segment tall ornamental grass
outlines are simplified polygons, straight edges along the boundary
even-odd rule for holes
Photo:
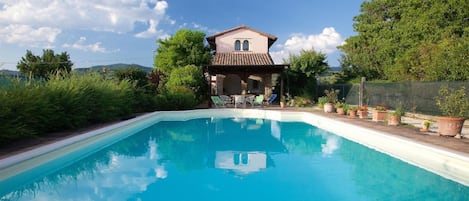
[[[133,112],[135,101],[133,84],[126,80],[118,81],[105,79],[100,75],[96,73],[89,73],[84,75],[51,76],[47,82],[43,81],[31,80],[27,81],[21,80],[12,80],[7,84],[0,86],[0,143],[4,143],[14,139],[29,136],[37,136],[46,134],[50,132],[82,127],[90,124],[114,120],[128,115]]]

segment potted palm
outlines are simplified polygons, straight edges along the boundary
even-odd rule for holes
[[[335,109],[334,105],[338,100],[338,96],[339,90],[329,89],[331,90],[325,90],[325,97],[327,101],[324,105],[324,112],[329,113],[331,113],[335,111]]]
[[[458,134],[460,134],[465,120],[469,117],[469,99],[466,94],[466,91],[464,86],[457,90],[446,86],[440,88],[438,97],[435,97],[436,105],[440,107],[441,112],[446,116],[437,117],[438,134],[445,136],[455,136]]]

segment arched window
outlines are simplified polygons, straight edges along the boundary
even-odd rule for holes
[[[235,43],[235,51],[240,51],[241,49],[241,44],[240,40],[236,40]]]
[[[243,51],[249,51],[249,41],[248,40],[244,40],[243,43]]]

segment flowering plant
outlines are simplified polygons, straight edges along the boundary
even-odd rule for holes
[[[358,106],[357,111],[368,111],[366,104],[365,106]]]
[[[375,110],[380,111],[386,111],[387,109],[388,108],[384,105],[377,105],[375,108]]]

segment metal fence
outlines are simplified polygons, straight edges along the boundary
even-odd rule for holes
[[[441,115],[441,112],[436,104],[435,97],[437,97],[439,89],[444,86],[447,86],[451,88],[458,89],[463,86],[465,86],[467,95],[469,92],[469,82],[414,82],[392,83],[371,83],[365,82],[364,87],[363,104],[372,107],[379,104],[384,104],[389,108],[394,109],[401,104],[406,111],[411,112],[432,115]],[[341,84],[339,85],[320,85],[318,88],[319,92],[318,96],[323,96],[323,90],[332,88],[340,90],[339,95],[339,99],[343,100],[348,104],[359,105],[359,95],[360,84],[347,85]]]

